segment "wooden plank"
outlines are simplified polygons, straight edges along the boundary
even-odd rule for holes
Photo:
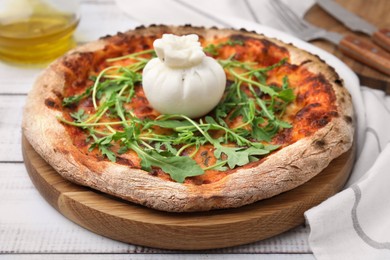
[[[151,260],[155,259],[162,260],[214,260],[220,259],[229,260],[246,259],[253,260],[251,259],[274,260],[315,260],[314,256],[311,254],[293,254],[289,255],[283,254],[265,254],[260,256],[252,254],[236,254],[232,255],[226,254],[169,254],[162,255],[162,254],[157,255],[143,254],[106,254],[102,255],[90,254],[46,254],[24,255],[10,255],[6,255],[0,256],[0,259],[15,260],[70,260],[74,259],[81,260],[126,260],[130,259],[135,260],[142,260],[147,259]]]
[[[30,90],[35,79],[39,74],[42,69],[40,68],[32,67],[24,66],[26,67],[17,66],[9,64],[2,62],[0,62],[0,94],[26,94]]]
[[[21,150],[21,125],[23,109],[26,98],[25,94],[20,96],[18,95],[0,95],[0,137],[1,135],[0,144],[0,162],[19,161],[23,161]]]
[[[30,180],[23,164],[13,164],[0,164],[0,208],[7,210],[2,210],[0,216],[0,254],[19,253],[71,253],[117,253],[136,252],[136,246],[124,244],[96,235],[86,230],[66,219],[49,205],[40,195]]]
[[[108,34],[112,35],[118,32],[123,32],[133,28],[139,24],[137,21],[131,18],[124,13],[116,6],[114,1],[99,1],[99,5],[94,3],[95,2],[85,1],[81,5],[81,20],[79,25],[75,32],[75,40],[80,44],[91,41],[95,40]]]
[[[208,27],[225,25],[226,23],[215,16],[211,15],[209,11],[202,11],[214,4],[212,10],[218,10],[217,13],[224,13],[224,10],[229,9],[230,5],[227,5],[224,0],[213,1],[213,2],[205,0],[198,1],[194,4],[192,4],[188,1],[174,0],[176,1],[164,1],[164,8],[150,8],[150,2],[146,1],[139,1],[134,4],[129,4],[125,1],[118,1],[119,7],[130,17],[136,21],[146,25],[153,24],[159,24],[178,25],[189,24],[197,26],[204,26]],[[238,8],[238,10],[242,10],[242,8]],[[147,9],[147,12],[143,11]]]
[[[65,218],[47,203],[34,187],[22,163],[0,163],[0,208],[4,209],[0,215],[0,254],[29,254],[50,253],[121,253],[173,253],[177,252],[137,246],[119,242],[97,235],[84,229]],[[311,253],[307,240],[309,229],[303,225],[273,238],[242,246],[202,252],[232,254],[240,253],[256,254],[267,253]]]

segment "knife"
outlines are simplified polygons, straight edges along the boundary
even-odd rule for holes
[[[368,88],[372,88],[384,91],[386,95],[390,95],[390,82],[384,80],[378,79],[363,75],[363,74],[356,73],[357,77],[358,76],[360,83],[360,85],[370,87]]]
[[[383,28],[379,29],[373,25],[364,20],[355,14],[349,11],[334,1],[332,0],[317,0],[317,2],[321,8],[322,8],[328,13],[340,21],[351,30],[361,32],[371,36],[374,42],[382,47],[388,51],[390,51],[390,28]]]

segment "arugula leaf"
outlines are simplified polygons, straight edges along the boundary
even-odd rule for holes
[[[213,44],[211,44],[207,45],[207,46],[203,48],[203,51],[209,54],[214,56],[217,55],[218,55],[218,48],[217,46]]]
[[[277,92],[272,88],[268,86],[262,84],[260,87],[260,88],[262,92],[271,96],[273,96],[277,95]]]
[[[282,91],[278,93],[277,97],[281,99],[286,102],[293,102],[291,101],[295,100],[295,96],[293,90],[291,89],[283,89]]]
[[[107,156],[107,157],[110,161],[114,162],[116,161],[116,157],[115,153],[110,150],[107,146],[103,145],[99,145],[99,149],[103,155]]]
[[[170,152],[172,154],[177,154],[178,152],[178,150],[172,146],[170,142],[166,141],[165,142],[157,143],[159,144],[163,147],[164,147],[166,151]],[[160,150],[163,151],[165,150]]]
[[[274,123],[278,126],[282,128],[291,128],[292,126],[290,123],[279,120],[275,120]]]
[[[230,147],[219,145],[217,145],[214,154],[217,158],[221,157],[222,153],[226,155],[227,157],[227,163],[230,169],[232,169],[237,166],[242,166],[248,163],[255,158],[251,157],[254,155],[264,155],[269,153],[269,151],[265,149],[257,148],[253,146],[249,147],[250,148]]]
[[[265,85],[266,83],[266,76],[263,72],[259,71],[255,71],[253,74],[253,75],[261,84]]]
[[[215,56],[219,54],[219,49],[224,46],[228,45],[229,46],[242,45],[240,46],[244,45],[244,42],[240,40],[230,40],[230,39],[227,41],[222,43],[216,44],[218,45],[212,44],[210,44],[206,46],[203,48],[204,52],[205,52],[211,55]]]
[[[185,156],[178,156],[166,157],[161,155],[155,151],[148,151],[142,150],[138,145],[132,144],[129,146],[135,151],[141,159],[141,163],[143,170],[150,171],[152,166],[158,167],[171,176],[171,178],[177,182],[182,183],[184,182],[185,178],[194,176],[203,175],[204,171],[194,160],[189,157]]]
[[[77,95],[66,97],[63,99],[62,104],[65,107],[69,106],[80,101],[84,98],[89,96],[90,95],[92,91],[92,87],[88,87],[84,92],[78,95]]]
[[[253,146],[245,150],[245,152],[249,155],[248,157],[255,155],[264,155],[269,154],[270,151],[267,149],[261,148],[257,148]]]
[[[95,142],[90,146],[89,151],[91,151],[97,147],[102,154],[102,155],[106,156],[110,161],[115,162],[116,160],[116,156],[114,152],[110,150],[112,139],[113,141],[113,135],[109,135],[99,139],[95,139]],[[94,135],[92,136],[95,138],[96,138]]]
[[[88,116],[89,115],[86,115],[84,110],[82,109],[81,109],[76,112],[70,113],[71,117],[76,120],[77,123],[80,123],[84,121]]]
[[[155,166],[159,167],[170,175],[172,179],[180,183],[184,182],[185,178],[190,177],[201,175],[204,173],[204,170],[192,159],[186,156],[164,157],[155,152],[152,152],[153,158],[151,164]]]
[[[254,127],[252,130],[252,137],[256,139],[256,140],[270,142],[272,138],[272,135],[264,129],[260,127]]]
[[[164,128],[168,128],[173,129],[183,127],[193,126],[192,125],[191,123],[187,121],[173,120],[155,120],[153,121],[149,121],[144,127],[144,129],[148,128],[153,125],[158,126]]]
[[[226,43],[221,44],[221,46],[226,45],[233,46],[238,45],[243,46],[244,44],[245,43],[241,40],[233,40],[229,39]]]
[[[236,166],[240,166],[245,164],[249,161],[248,156],[249,155],[242,151],[238,151],[241,149],[238,147],[228,147],[220,145],[219,145],[217,146],[216,147],[216,151],[215,149],[214,154],[217,158],[221,158],[221,155],[224,154],[227,156],[227,163],[230,169],[232,169]]]

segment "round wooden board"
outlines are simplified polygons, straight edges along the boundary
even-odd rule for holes
[[[168,213],[151,209],[118,199],[88,188],[71,183],[63,178],[48,164],[38,155],[28,141],[23,136],[22,145],[24,159],[27,170],[34,184],[44,198],[55,208],[66,217],[85,228],[95,233],[123,242],[139,245],[166,249],[189,250],[199,250],[221,248],[250,243],[274,236],[304,223],[304,212],[339,191],[346,181],[352,168],[354,160],[354,149],[350,150],[335,160],[322,172],[310,181],[299,187],[269,199],[236,209],[218,210],[208,212],[190,213]]]

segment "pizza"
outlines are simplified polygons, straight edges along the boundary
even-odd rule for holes
[[[301,185],[317,175],[334,160],[352,147],[354,132],[354,114],[351,97],[335,70],[318,57],[287,43],[252,32],[241,30],[180,26],[152,25],[105,37],[74,49],[48,66],[38,78],[27,98],[23,121],[23,133],[35,150],[65,179],[140,205],[167,212],[188,212],[235,208],[277,195]],[[148,62],[157,58],[153,43],[167,34],[179,36],[186,35],[196,35],[206,56],[212,58],[220,65],[226,78],[222,95],[213,109],[202,116],[190,117],[180,113],[162,113],[151,105],[143,87],[143,74]],[[153,97],[158,101],[176,94],[161,87],[172,77],[157,74],[148,80],[158,88]],[[214,89],[207,89],[204,98],[214,94]],[[191,98],[202,104],[203,97]]]

